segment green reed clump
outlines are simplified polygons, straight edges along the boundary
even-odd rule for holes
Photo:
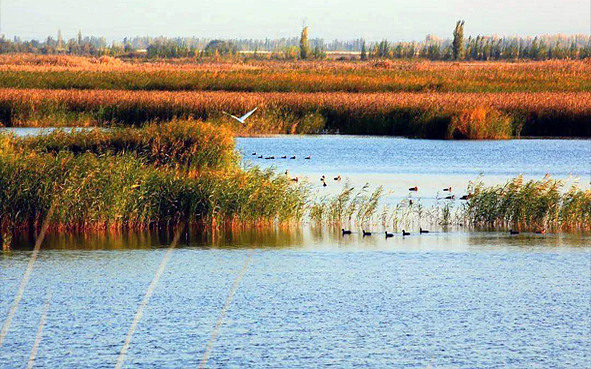
[[[230,131],[224,128],[215,127],[209,123],[194,121],[176,121],[159,124],[150,124],[142,128],[118,128],[107,130],[100,129],[63,131],[57,130],[45,134],[12,140],[13,144],[21,150],[30,150],[42,152],[55,153],[66,151],[76,154],[89,153],[100,155],[105,154],[134,153],[146,161],[155,165],[166,165],[200,170],[207,169],[224,169],[234,168],[238,162],[238,158],[234,148],[234,139]]]
[[[337,225],[349,224],[353,221],[361,225],[366,225],[371,222],[378,211],[379,202],[383,195],[383,189],[381,186],[374,190],[372,193],[368,194],[368,185],[363,186],[360,190],[355,191],[355,187],[346,184],[342,192],[332,197],[326,196],[312,201],[308,206],[309,217],[313,222],[318,223],[339,224]]]
[[[468,190],[472,195],[468,202],[465,210],[467,218],[472,225],[496,228],[511,227],[516,229],[531,230],[550,228],[560,230],[591,230],[591,190],[582,190],[574,186],[564,193],[563,189],[564,183],[558,180],[554,180],[547,176],[540,181],[532,180],[525,182],[520,176],[501,186],[486,187],[480,182],[471,185]]]
[[[55,154],[39,153],[0,153],[0,228],[21,229],[40,226],[52,203],[57,206],[50,223],[53,229],[78,230],[114,228],[144,228],[156,225],[169,225],[184,221],[191,223],[219,224],[224,223],[262,223],[300,221],[305,203],[305,192],[301,187],[291,185],[284,177],[254,169],[225,172],[204,172],[195,177],[167,168],[155,168],[134,154],[108,154],[98,155],[87,153],[76,155],[66,151]]]
[[[150,126],[143,129],[126,129],[113,131],[59,132],[32,138],[19,138],[0,134],[0,230],[38,228],[53,203],[57,207],[50,221],[52,229],[73,230],[131,228],[144,228],[159,225],[171,225],[183,221],[199,224],[256,224],[298,222],[304,214],[307,193],[304,186],[294,185],[284,176],[277,175],[272,171],[262,171],[256,168],[241,168],[237,164],[233,141],[226,142],[227,133],[214,127],[175,122],[158,126]]]

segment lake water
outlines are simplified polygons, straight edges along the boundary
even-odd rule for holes
[[[130,344],[124,367],[153,368],[198,367],[218,322],[220,326],[206,365],[212,368],[277,367],[394,368],[586,368],[591,364],[591,236],[582,234],[510,235],[504,232],[436,231],[426,235],[386,238],[380,232],[366,238],[358,233],[343,237],[338,230],[308,226],[285,229],[255,229],[209,233],[191,230],[174,250],[138,324]],[[50,290],[51,298],[34,366],[48,368],[114,368],[132,321],[172,241],[169,233],[123,233],[105,235],[47,236],[0,352],[0,368],[26,367]],[[499,184],[518,174],[538,179],[548,173],[557,178],[578,177],[581,186],[588,186],[591,175],[591,140],[540,140],[461,142],[337,136],[299,137],[237,138],[237,145],[247,161],[308,178],[320,195],[340,190],[346,180],[355,185],[369,182],[372,187],[383,185],[394,199],[407,197],[409,185],[421,187],[415,197],[437,198],[442,187],[452,186],[459,195],[467,182],[482,174],[482,181]],[[0,255],[0,324],[4,323],[31,258],[35,235],[26,235],[14,241],[19,246]],[[296,159],[258,159],[249,154],[256,152],[265,156],[296,155]],[[319,186],[319,175],[330,177],[326,188]],[[235,293],[224,310],[225,303],[236,282]],[[344,177],[340,183],[332,179],[336,174]]]
[[[247,163],[267,167],[274,167],[281,172],[287,171],[291,178],[297,176],[310,181],[318,190],[320,195],[339,192],[346,182],[359,188],[368,183],[371,189],[381,185],[394,203],[409,196],[409,187],[419,186],[419,191],[411,195],[427,202],[443,197],[443,189],[451,186],[454,194],[463,195],[470,181],[480,180],[489,185],[505,183],[509,179],[521,175],[526,179],[541,179],[548,173],[552,178],[565,180],[567,187],[575,183],[584,188],[589,188],[591,181],[591,140],[559,140],[542,139],[474,141],[425,140],[385,137],[353,136],[280,136],[260,138],[237,138],[237,145]],[[327,187],[322,186],[320,178],[323,174],[328,178]],[[340,175],[342,179],[339,183],[333,179]],[[275,159],[264,159],[273,155]]]

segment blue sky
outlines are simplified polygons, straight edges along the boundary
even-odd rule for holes
[[[10,37],[17,35],[27,39],[54,36],[60,28],[65,38],[74,37],[80,28],[84,35],[99,35],[111,40],[136,35],[193,36],[211,38],[272,38],[296,36],[300,32],[304,17],[309,26],[311,37],[321,37],[326,40],[364,38],[368,40],[421,40],[428,34],[449,38],[457,19],[466,20],[466,34],[510,35],[565,34],[590,34],[591,0],[414,0],[410,1],[392,0],[249,0],[45,0],[1,0],[2,33]]]

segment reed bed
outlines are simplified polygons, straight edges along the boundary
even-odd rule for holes
[[[591,92],[565,93],[492,93],[476,94],[454,93],[381,93],[361,94],[339,93],[251,93],[229,92],[181,92],[74,90],[0,89],[0,124],[13,127],[142,125],[148,122],[178,119],[198,119],[231,125],[231,129],[241,135],[272,133],[314,133],[326,130],[350,134],[398,135],[431,138],[505,138],[509,136],[562,136],[591,137]],[[245,125],[235,124],[221,112],[226,111],[239,114],[255,106],[260,108]]]
[[[581,190],[577,187],[573,186],[565,191],[563,181],[553,180],[548,176],[541,180],[524,181],[522,177],[518,177],[501,186],[486,187],[480,182],[471,185],[472,198],[468,201],[465,211],[466,218],[476,226],[492,228],[509,228],[533,231],[547,228],[559,231],[568,230],[591,230],[591,190]]]
[[[191,158],[200,157],[199,151],[188,148],[170,151],[177,155],[163,161],[161,155],[170,145],[161,146],[153,141],[142,141],[140,135],[150,133],[163,142],[171,132],[163,129],[154,134],[155,127],[149,126],[138,132],[121,130],[106,139],[100,132],[73,133],[60,149],[57,145],[63,133],[54,133],[45,137],[24,139],[6,135],[0,136],[0,229],[4,235],[10,230],[23,230],[39,227],[52,203],[57,207],[50,221],[52,230],[138,229],[160,226],[170,226],[182,221],[192,224],[212,226],[249,224],[259,225],[298,222],[303,216],[306,198],[306,186],[294,185],[284,176],[254,168],[240,168],[234,159],[214,165],[207,163],[196,164]],[[178,122],[176,128],[169,128],[176,134],[181,132],[192,140],[196,135],[209,136],[211,127],[202,131],[180,127]],[[133,134],[128,149],[122,149],[117,143],[126,132]],[[224,150],[233,152],[233,146]],[[184,123],[193,126],[195,122]]]
[[[127,62],[109,57],[91,58],[60,56],[43,56],[16,55],[0,57],[0,88],[84,89],[184,91],[301,92],[473,92],[564,92],[591,91],[591,63],[587,61],[557,61],[505,63],[497,62],[452,63],[417,61],[342,62],[328,61],[300,62],[255,61],[236,63],[207,63],[190,60],[175,60],[164,62]]]
[[[450,227],[454,226],[494,230],[506,230],[510,229],[531,232],[539,232],[549,230],[554,232],[571,231],[591,231],[591,190],[582,190],[576,184],[565,190],[563,181],[552,179],[548,176],[541,180],[532,180],[525,182],[521,176],[510,180],[503,186],[486,186],[481,182],[472,182],[466,190],[470,195],[468,200],[460,203],[443,199],[439,199],[429,207],[423,206],[419,200],[410,201],[406,199],[393,206],[382,204],[383,190],[379,187],[370,193],[366,185],[359,189],[346,185],[340,194],[324,197],[310,201],[309,210],[309,218],[312,223],[320,225],[326,224],[339,227],[355,227],[367,230],[377,226],[390,230],[415,229],[422,227]]]

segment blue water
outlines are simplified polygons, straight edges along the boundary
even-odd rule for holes
[[[289,169],[296,172],[363,174],[398,174],[419,175],[424,174],[446,176],[502,176],[509,177],[522,174],[534,177],[542,177],[548,173],[557,178],[577,176],[588,183],[591,178],[591,140],[572,140],[538,139],[479,141],[424,140],[386,137],[322,135],[324,136],[276,136],[260,138],[237,138],[237,145],[247,160],[263,166],[274,165],[280,169]],[[276,160],[257,159],[253,152],[265,157],[275,156]],[[296,160],[278,159],[283,155],[296,156]],[[305,160],[305,156],[311,156],[311,160]]]
[[[193,230],[174,251],[134,333],[124,367],[135,368],[182,368],[199,366],[218,320],[221,324],[206,367],[214,368],[301,368],[320,367],[355,368],[590,368],[591,358],[591,236],[579,234],[523,234],[511,237],[506,232],[436,231],[426,235],[396,236],[387,240],[381,233],[365,237],[356,232],[344,237],[336,230],[306,226],[287,229],[251,229],[209,233]],[[0,368],[25,368],[36,337],[48,290],[52,295],[35,363],[39,368],[114,368],[127,332],[170,243],[170,234],[122,233],[79,236],[50,234],[45,241],[0,352]],[[537,179],[549,174],[588,186],[591,170],[591,140],[534,140],[461,142],[337,136],[242,138],[236,139],[247,165],[271,166],[309,180],[320,195],[341,189],[344,183],[382,185],[395,197],[406,197],[409,185],[420,185],[417,197],[436,198],[443,186],[453,185],[455,193],[477,176],[490,183],[501,183],[518,174]],[[0,253],[0,324],[4,323],[30,259],[35,234],[13,240],[16,248]],[[222,308],[247,259],[249,263],[222,320]],[[250,155],[254,151],[265,156],[297,155],[296,159],[259,160]],[[329,177],[327,188],[318,184],[321,173]],[[331,179],[340,173],[342,182]]]
[[[248,257],[250,262],[226,313],[207,365],[212,368],[324,367],[371,368],[397,367],[412,368],[519,368],[543,367],[586,368],[591,360],[591,266],[590,239],[572,236],[510,237],[505,234],[435,234],[385,240],[382,236],[367,237],[285,232],[263,236],[221,235],[220,240],[185,241],[175,250],[135,332],[126,361],[126,367],[151,368],[181,368],[198,366],[230,289]],[[57,248],[43,249],[0,354],[0,368],[25,367],[35,337],[48,288],[53,294],[36,363],[39,368],[81,368],[114,367],[132,319],[166,251],[151,239],[148,247],[136,248],[128,242],[102,238],[84,240],[93,247],[86,250],[81,240],[71,239]],[[4,254],[1,264],[0,318],[5,318],[31,253],[19,250]]]

